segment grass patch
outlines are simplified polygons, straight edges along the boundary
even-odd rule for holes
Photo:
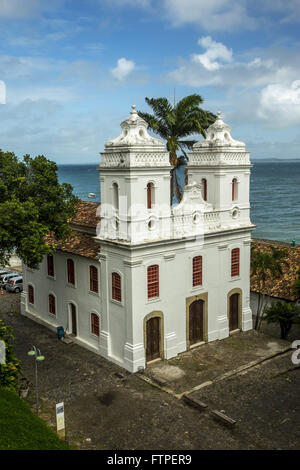
[[[0,389],[0,450],[66,450],[71,448],[64,441],[60,440],[56,434],[47,424],[32,413],[28,403],[21,399],[16,393],[6,390]]]

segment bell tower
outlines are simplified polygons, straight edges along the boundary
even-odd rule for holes
[[[100,175],[101,191],[101,232],[97,235],[101,238],[128,243],[136,243],[149,240],[155,240],[163,234],[168,237],[170,210],[170,169],[169,156],[162,141],[150,136],[147,131],[148,125],[138,114],[133,104],[130,116],[121,123],[122,132],[120,136],[107,142],[105,146],[105,152],[101,153]]]
[[[189,181],[195,180],[197,183],[202,185],[202,193],[204,200],[213,205],[213,210],[219,213],[221,226],[225,228],[235,228],[239,226],[251,225],[250,218],[249,190],[250,174],[250,169],[252,166],[249,159],[249,154],[245,148],[245,144],[232,138],[230,134],[231,129],[223,120],[219,110],[217,120],[207,129],[207,136],[205,140],[195,143],[193,147],[193,151],[190,155],[188,166]]]

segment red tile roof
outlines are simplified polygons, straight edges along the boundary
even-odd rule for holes
[[[99,253],[100,249],[100,244],[95,241],[92,234],[84,232],[84,228],[89,229],[96,229],[100,219],[96,214],[98,208],[100,203],[84,201],[80,200],[77,204],[77,212],[74,218],[70,222],[73,232],[69,239],[64,242],[57,241],[51,233],[46,238],[46,242],[55,245],[57,250],[89,258],[95,259]],[[82,230],[76,230],[76,227],[80,228]]]
[[[257,277],[252,275],[250,285],[251,291],[258,293],[264,293],[269,296],[281,299],[292,301],[297,300],[297,296],[293,290],[293,285],[298,276],[297,277],[297,272],[300,266],[300,244],[293,247],[283,242],[267,240],[253,239],[252,245],[260,251],[271,252],[271,246],[276,248],[285,250],[287,253],[286,260],[288,265],[282,265],[283,273],[281,277],[277,279],[270,277],[266,283],[266,288],[264,292],[261,291]]]
[[[95,228],[99,222],[100,218],[96,214],[97,210],[101,203],[93,202],[89,202],[80,200],[77,204],[77,212],[74,218],[70,221],[72,225],[78,225],[82,227],[86,227]]]
[[[100,244],[96,242],[92,236],[78,231],[74,231],[72,236],[64,242],[60,242],[55,240],[51,234],[46,237],[46,242],[49,244],[54,244],[57,250],[89,258],[96,259],[99,253],[100,249]]]

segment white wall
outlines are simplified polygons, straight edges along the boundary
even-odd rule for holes
[[[76,307],[77,319],[77,340],[89,343],[92,348],[98,349],[99,338],[91,334],[90,321],[90,316],[92,312],[100,315],[100,329],[102,324],[101,311],[101,291],[99,282],[99,294],[90,292],[89,287],[89,266],[92,265],[98,267],[98,275],[100,278],[100,266],[97,261],[82,257],[60,252],[54,253],[54,262],[55,278],[49,277],[47,273],[47,260],[45,259],[41,264],[39,270],[34,271],[23,266],[24,288],[22,299],[23,304],[22,309],[22,313],[26,312],[49,326],[56,329],[57,326],[63,326],[68,333],[71,333],[71,324],[69,308],[69,304],[73,302]],[[66,265],[68,257],[74,260],[75,268],[75,287],[67,283],[67,270]],[[48,312],[48,298],[49,294],[54,294],[56,298],[56,315],[55,317]],[[34,296],[35,300],[34,305],[28,304],[28,284],[32,284],[34,288]]]

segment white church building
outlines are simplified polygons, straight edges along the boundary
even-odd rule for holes
[[[132,372],[146,367],[149,362],[160,359],[169,359],[184,351],[210,341],[221,340],[237,330],[246,331],[252,328],[252,315],[250,307],[250,260],[251,232],[254,227],[250,220],[249,187],[251,164],[243,143],[233,139],[230,134],[230,127],[224,123],[219,112],[215,123],[208,128],[206,139],[196,143],[189,157],[188,168],[188,180],[181,202],[176,206],[171,207],[169,155],[163,142],[150,136],[147,131],[147,124],[138,114],[133,106],[130,116],[121,124],[122,132],[120,136],[106,143],[99,168],[101,189],[101,204],[80,201],[75,219],[71,223],[75,235],[65,243],[57,243],[55,255],[45,257],[38,270],[32,270],[24,266],[24,289],[21,299],[22,314],[54,330],[61,325],[72,340]]]

